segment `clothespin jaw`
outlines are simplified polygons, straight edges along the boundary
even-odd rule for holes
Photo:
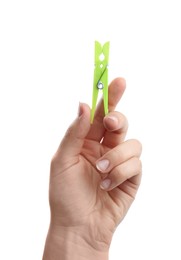
[[[93,90],[92,101],[91,120],[91,124],[93,123],[96,106],[98,95],[99,90],[102,90],[103,92],[103,96],[104,110],[105,116],[108,112],[108,70],[109,50],[109,42],[106,42],[103,46],[97,41],[95,41],[95,66],[94,71]]]

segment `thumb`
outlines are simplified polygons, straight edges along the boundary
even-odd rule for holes
[[[65,135],[58,149],[57,153],[58,157],[62,159],[65,158],[70,159],[71,157],[78,156],[80,153],[84,143],[84,140],[88,133],[90,128],[90,109],[88,105],[80,102],[79,107],[79,112],[78,116],[70,126],[67,130]]]

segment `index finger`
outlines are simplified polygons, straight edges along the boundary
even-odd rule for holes
[[[101,98],[101,100],[98,105],[95,114],[94,121],[86,138],[92,140],[100,142],[104,134],[105,130],[105,128],[103,124],[103,119],[105,115],[104,112],[103,100]],[[113,111],[120,100],[124,92],[126,87],[126,83],[125,79],[121,78],[115,78],[111,83],[108,89],[108,97],[109,95],[108,104],[109,112]]]

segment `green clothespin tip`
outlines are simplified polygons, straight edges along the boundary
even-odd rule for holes
[[[108,112],[108,70],[109,50],[109,42],[106,42],[103,46],[97,41],[95,41],[95,67],[94,72],[93,89],[92,100],[91,119],[91,124],[93,123],[96,106],[98,95],[99,90],[102,90],[103,92],[103,96],[104,110],[105,116]]]

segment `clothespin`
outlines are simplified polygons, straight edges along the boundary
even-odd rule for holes
[[[95,65],[94,72],[93,89],[92,100],[91,119],[91,124],[93,123],[94,117],[98,95],[99,90],[102,90],[103,92],[103,96],[104,110],[105,116],[108,112],[108,70],[109,50],[109,42],[106,42],[103,46],[97,41],[95,41]]]

